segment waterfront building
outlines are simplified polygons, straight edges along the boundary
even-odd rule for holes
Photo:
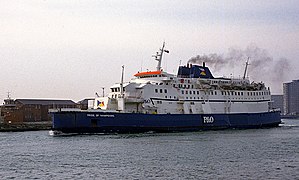
[[[282,114],[284,109],[283,106],[283,95],[271,95],[272,104],[272,108],[275,109],[280,109],[280,110]]]
[[[42,99],[9,99],[11,98],[4,100],[4,104],[0,107],[1,117],[1,118],[4,124],[5,123],[20,124],[28,122],[38,122],[51,121],[51,119],[48,112],[49,109],[58,108],[77,108],[77,104],[71,100],[64,100]]]
[[[299,80],[293,80],[292,82],[284,83],[283,86],[283,97],[284,107],[284,111],[283,111],[285,115],[295,115],[299,114]]]

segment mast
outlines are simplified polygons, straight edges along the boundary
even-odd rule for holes
[[[161,71],[161,67],[162,57],[164,52],[169,53],[169,51],[164,49],[165,45],[165,42],[163,42],[163,45],[161,49],[160,48],[160,52],[156,52],[156,53],[157,54],[152,56],[156,58],[155,59],[157,62],[158,60],[157,71]]]
[[[243,77],[244,80],[246,77],[247,69],[249,64],[250,63],[248,63],[250,58],[249,56],[246,62],[245,69]]]
[[[125,109],[124,95],[123,86],[124,70],[124,66],[123,64],[122,69],[121,81],[120,86],[120,96],[118,98],[118,109],[119,111],[123,111],[124,113]]]
[[[124,70],[124,66],[123,64],[122,69],[121,79],[120,88],[120,94],[122,98],[124,96],[123,89],[123,82]]]
[[[102,94],[104,98],[105,96],[105,87],[102,87]]]

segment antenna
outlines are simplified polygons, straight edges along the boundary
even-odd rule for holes
[[[124,97],[123,86],[124,70],[124,64],[122,67],[121,83],[120,84],[120,92],[122,99]]]
[[[103,96],[104,98],[105,87],[102,87],[102,90]]]
[[[248,63],[250,58],[249,56],[246,62],[245,69],[243,77],[244,80],[246,77],[246,76],[248,65],[251,65]]]
[[[164,52],[169,53],[169,50],[165,50],[164,48],[165,46],[165,42],[163,42],[163,45],[161,49],[160,48],[160,52],[156,52],[156,53],[157,54],[152,56],[156,58],[154,59],[158,61],[157,70],[157,71],[161,71],[161,67],[162,57]]]

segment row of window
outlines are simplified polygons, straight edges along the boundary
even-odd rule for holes
[[[231,91],[233,92],[227,91],[221,91],[221,95],[231,95],[240,96],[244,96],[244,92],[235,92]],[[266,91],[264,92],[247,92],[247,96],[255,96],[270,95],[270,93]],[[181,94],[195,94],[199,95],[199,91],[185,90],[181,90]],[[212,95],[217,95],[217,91],[207,91],[209,92],[205,92],[205,94]]]
[[[231,100],[263,100],[266,98],[262,97],[258,97],[260,98],[231,98]],[[190,97],[186,96],[187,97],[183,97],[187,100],[193,100],[191,99],[197,100],[195,99],[199,100],[199,99],[203,100],[203,97],[198,97],[200,96],[195,97],[194,95],[194,97]]]
[[[244,92],[239,92],[241,91],[235,92],[225,91],[221,91],[221,95],[231,95],[240,96],[244,96]],[[261,91],[263,92],[247,92],[247,96],[257,96],[270,95],[270,93],[266,91],[265,92]],[[181,94],[192,94],[196,95],[195,94],[199,95],[201,93],[197,90],[198,91],[192,90],[181,90]],[[155,89],[155,93],[168,93],[167,89]],[[217,95],[217,91],[210,91],[207,93],[206,91],[205,94],[213,95]]]
[[[120,92],[120,87],[116,87],[118,88],[111,88],[111,92]],[[125,91],[125,88],[123,86],[123,91]]]
[[[265,92],[263,91],[259,92],[247,92],[247,96],[257,96],[270,95],[270,92],[266,91]],[[225,91],[221,91],[221,94],[224,95],[232,95],[239,96],[243,96],[245,92],[233,92]],[[213,91],[211,91],[211,95],[213,95]],[[217,95],[217,93],[215,90],[215,95]]]
[[[163,93],[163,89],[155,89],[155,93],[160,93],[158,92]],[[167,89],[164,89],[164,93],[167,93]]]
[[[189,90],[191,91],[185,90],[181,90],[181,94],[185,94],[183,93],[187,94],[190,93],[188,94],[192,94],[192,91],[194,95],[195,94],[197,93],[197,95],[199,95],[199,91],[195,91]]]
[[[120,97],[120,94],[112,94],[112,98],[116,98]]]
[[[185,85],[181,84],[177,84],[179,85],[173,84],[174,89],[175,88],[178,88],[191,89],[189,88],[193,89],[194,87],[194,85],[189,85],[183,84]]]
[[[260,98],[233,98],[230,100],[264,100],[264,97]],[[200,96],[194,97],[189,97],[187,96],[183,98],[186,100],[203,100],[203,97],[198,97]],[[166,96],[165,95],[165,99],[168,99],[168,97],[171,99],[172,99],[172,96]],[[157,104],[162,104],[162,101],[157,101]],[[175,95],[173,98],[174,99],[176,99]],[[208,101],[210,100],[206,100],[204,101]]]
[[[166,75],[143,75],[145,76],[140,76],[140,78],[146,78],[159,77],[166,77]]]
[[[263,97],[259,97],[261,98],[231,98],[231,100],[262,100],[266,99]],[[185,98],[184,96],[184,99],[189,100],[203,100],[203,97],[195,96],[193,97],[189,96],[191,97],[186,96]],[[168,99],[168,98],[169,97],[169,99],[175,99],[176,99],[176,96],[172,96],[165,96],[165,99]],[[207,101],[209,101],[208,99]]]

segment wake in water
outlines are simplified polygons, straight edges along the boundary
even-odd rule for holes
[[[280,126],[278,127],[291,127],[294,128],[292,127],[298,128],[299,126],[299,119],[282,119],[282,123],[278,125]]]

